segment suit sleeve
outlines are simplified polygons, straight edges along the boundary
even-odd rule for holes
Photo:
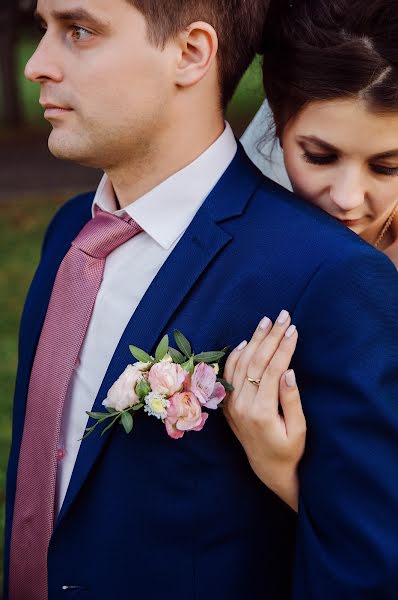
[[[308,427],[307,449],[300,469],[300,498],[293,600],[396,600],[398,596],[398,275],[388,258],[363,246],[362,255],[342,259],[332,264],[323,264],[311,281],[295,310],[294,319],[300,334],[300,341],[295,361]]]

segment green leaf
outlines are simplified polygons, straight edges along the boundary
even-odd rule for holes
[[[189,360],[180,366],[185,370],[192,376],[194,372],[194,358],[192,355]]]
[[[174,330],[174,335],[175,341],[180,351],[189,359],[192,354],[192,350],[191,345],[187,339],[180,331],[176,330]]]
[[[153,360],[152,357],[144,351],[139,348],[132,345],[130,345],[129,348],[131,353],[136,360],[140,362],[146,363],[151,362],[152,364]]]
[[[143,408],[144,407],[144,403],[141,403],[134,405],[132,408],[133,411],[136,412]]]
[[[101,437],[118,421],[120,417],[120,412],[103,431],[102,430]]]
[[[169,349],[169,353],[174,363],[180,364],[180,365],[184,363],[186,359],[184,355],[177,350],[171,347]]]
[[[156,350],[155,357],[155,361],[159,362],[165,357],[168,351],[169,345],[169,336],[165,335],[162,339],[158,346]]]
[[[233,392],[235,388],[229,383],[225,380],[221,378],[218,378],[217,381],[223,385],[227,392]]]
[[[104,413],[98,412],[88,412],[85,414],[88,414],[92,419],[97,420],[104,420],[110,417],[111,415],[108,413],[102,412]]]
[[[124,428],[126,433],[128,434],[132,432],[133,426],[133,418],[130,412],[124,412],[122,415],[121,420],[121,424]]]
[[[203,352],[195,356],[194,359],[195,363],[199,364],[200,363],[212,364],[217,363],[225,356],[225,353],[221,351],[217,352],[215,351],[213,352]]]
[[[112,407],[106,407],[106,410],[111,414],[113,414],[117,412],[116,409],[115,409]]]

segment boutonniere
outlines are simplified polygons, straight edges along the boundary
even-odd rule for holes
[[[169,336],[164,336],[157,348],[154,357],[134,346],[130,346],[131,353],[137,362],[130,364],[110,389],[106,398],[102,403],[107,412],[86,412],[96,423],[87,429],[83,440],[100,425],[105,425],[101,435],[117,423],[124,427],[125,433],[130,433],[133,428],[135,415],[140,411],[151,417],[156,418],[164,424],[168,435],[174,439],[182,438],[187,431],[202,431],[211,410],[216,410],[225,398],[227,391],[234,389],[225,381],[219,377],[221,361],[228,350],[205,352],[195,355],[187,338],[176,329],[173,336],[178,349],[169,346]]]

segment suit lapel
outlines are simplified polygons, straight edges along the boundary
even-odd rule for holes
[[[232,239],[218,223],[229,218],[241,214],[255,188],[259,185],[258,177],[253,177],[252,165],[247,164],[243,151],[239,149],[237,156],[223,177],[198,212],[190,226],[150,286],[127,326],[113,356],[92,409],[97,412],[103,410],[102,402],[106,397],[109,389],[133,359],[129,351],[129,345],[133,344],[146,350],[152,352],[176,311],[203,272],[217,255]],[[58,527],[75,498],[103,448],[110,433],[109,431],[101,437],[97,432],[87,438],[82,443],[64,502],[56,523]]]

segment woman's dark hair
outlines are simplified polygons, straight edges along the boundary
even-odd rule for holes
[[[264,59],[263,70],[265,91],[275,118],[276,135],[280,138],[287,123],[310,102],[346,98],[358,98],[363,100],[372,112],[398,111],[398,0],[274,0],[271,5],[264,33]]]

